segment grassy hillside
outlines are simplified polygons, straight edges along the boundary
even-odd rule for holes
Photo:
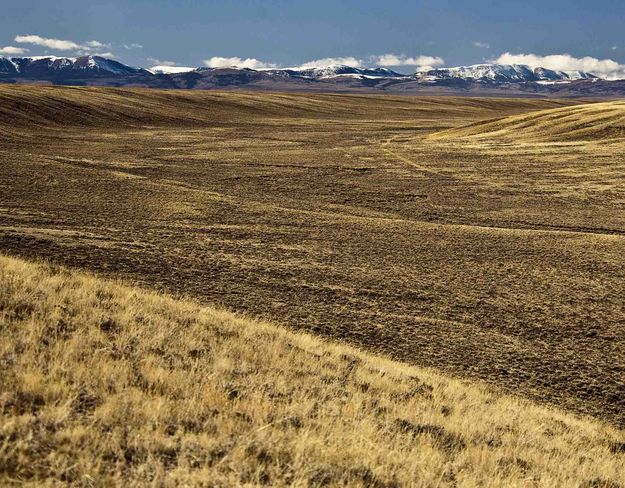
[[[420,369],[218,310],[140,290],[59,267],[0,257],[0,466],[0,484],[19,483],[68,482],[88,486],[151,484],[221,486],[269,484],[273,485],[316,486],[346,484],[353,486],[508,486],[615,487],[625,485],[625,434],[598,422],[543,408],[476,384],[471,385]]]
[[[459,98],[451,105],[446,97],[413,97],[374,95],[303,94],[162,90],[73,87],[54,87],[0,84],[0,125],[34,128],[44,126],[60,127],[117,126],[168,126],[175,124],[186,126],[203,126],[218,125],[234,121],[244,123],[255,117],[278,118],[296,117],[317,118],[337,117],[343,119],[370,119],[377,108],[376,119],[404,119],[408,117],[437,117],[443,114],[455,117],[463,116],[469,119],[484,118],[484,114],[493,117],[502,112],[514,113],[566,106],[578,101],[475,98]]]
[[[618,101],[551,109],[525,114],[509,116],[505,118],[472,124],[465,127],[456,128],[432,134],[429,139],[454,139],[470,137],[477,138],[508,139],[522,141],[591,141],[615,139],[622,140],[625,136],[625,102]]]
[[[625,429],[625,330],[623,326],[625,286],[625,169],[621,144],[514,144],[501,139],[429,142],[428,134],[482,120],[575,103],[563,101],[214,92],[8,86],[0,90],[0,253],[49,261],[106,275],[254,316],[263,317],[340,342],[348,342],[412,364],[434,367],[453,375],[485,381],[521,395],[603,419]],[[9,140],[7,130],[18,136]]]

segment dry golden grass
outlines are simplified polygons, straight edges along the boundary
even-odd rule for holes
[[[597,103],[552,109],[507,117],[483,122],[479,122],[463,127],[450,129],[429,135],[429,139],[433,140],[467,138],[494,139],[507,139],[519,141],[591,141],[615,139],[622,140],[625,136],[625,101],[612,101],[611,102]]]
[[[17,86],[0,86],[0,253],[47,260],[227,308],[368,349],[405,362],[487,382],[534,400],[603,419],[625,429],[625,336],[623,300],[625,293],[625,145],[610,142],[552,142],[510,141],[500,138],[429,141],[428,134],[476,122],[581,103],[577,100],[548,100],[255,93]]]
[[[389,119],[404,120],[410,117],[421,120],[425,117],[435,120],[442,114],[447,117],[462,118],[473,121],[483,112],[494,116],[504,110],[506,114],[566,106],[580,102],[561,100],[471,98],[456,99],[456,103],[450,104],[448,97],[419,97],[364,95],[275,93],[132,89],[80,87],[55,87],[0,84],[0,129],[5,123],[11,127],[48,127],[54,128],[106,126],[168,126],[175,122],[179,127],[219,125],[234,121],[253,123],[257,117],[280,119],[298,117],[348,120],[359,119]]]
[[[623,433],[591,419],[580,418],[499,393],[480,384],[471,384],[328,342],[187,301],[182,301],[58,267],[0,256],[0,414],[0,484],[108,486],[112,485],[193,486],[282,485],[305,486],[337,485],[360,486],[478,486],[613,487],[625,485],[625,440]]]

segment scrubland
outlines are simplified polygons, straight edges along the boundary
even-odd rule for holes
[[[0,256],[0,360],[3,373],[0,385],[0,484],[41,486],[67,483],[82,486],[240,486],[476,486],[615,487],[625,485],[625,434],[598,421],[531,404],[480,383],[469,383],[341,345],[186,300],[180,300],[52,265]]]

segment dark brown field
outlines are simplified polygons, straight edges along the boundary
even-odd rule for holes
[[[580,101],[386,97],[382,96],[298,95],[0,86],[0,252],[29,257],[40,257],[126,279],[363,346],[418,365],[432,366],[459,376],[483,379],[519,394],[625,425],[625,143],[619,130],[579,131],[574,138],[549,137],[562,132],[541,129],[534,139],[517,136],[545,118],[502,121],[508,132],[494,135],[492,122],[481,134],[479,129],[430,134],[482,121],[569,106]],[[553,124],[567,122],[590,127],[602,118],[567,109],[551,117]],[[614,103],[592,107],[614,112]],[[621,123],[609,117],[610,128]]]

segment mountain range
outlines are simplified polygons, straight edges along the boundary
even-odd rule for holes
[[[245,68],[191,68],[158,66],[148,69],[131,67],[114,60],[98,56],[84,56],[75,58],[45,56],[41,57],[0,57],[0,83],[40,83],[87,86],[121,86],[178,89],[231,89],[340,92],[383,92],[413,94],[455,94],[530,96],[625,96],[625,80],[608,81],[584,71],[558,71],[540,67],[534,68],[524,65],[482,64],[467,66],[422,70],[410,75],[404,74],[385,68],[361,68],[342,65],[332,65],[324,67],[253,70]]]

